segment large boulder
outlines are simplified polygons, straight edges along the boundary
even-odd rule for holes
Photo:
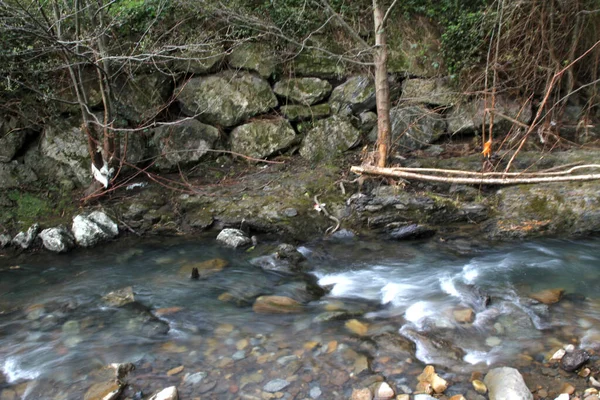
[[[484,382],[489,391],[489,400],[533,400],[533,396],[527,387],[519,371],[513,368],[505,367],[500,368],[495,368],[489,371],[485,377]]]
[[[459,92],[451,83],[448,78],[437,78],[433,79],[408,79],[403,82],[401,99],[403,102],[416,103],[423,103],[438,106],[450,106],[456,103],[458,98]]]
[[[298,78],[284,79],[276,83],[273,90],[278,95],[285,98],[291,102],[306,105],[313,105],[325,99],[331,92],[332,88],[331,84],[327,81],[317,78],[305,77],[307,78]]]
[[[86,134],[82,131],[80,121],[74,118],[72,119],[57,119],[48,121],[45,125],[40,147],[42,155],[64,166],[67,173],[71,175],[76,183],[82,187],[87,186],[91,183],[91,163],[88,150]]]
[[[157,73],[150,74],[139,74],[122,78],[113,92],[116,99],[117,110],[119,114],[131,121],[141,123],[150,121],[156,116],[165,108],[166,102],[173,86],[172,79],[164,75]]]
[[[277,56],[273,50],[273,47],[267,43],[259,42],[245,42],[232,49],[228,57],[228,61],[230,66],[237,69],[243,69],[257,72],[263,78],[268,79],[276,71],[277,65]]]
[[[360,133],[350,122],[348,118],[340,116],[333,116],[329,118],[317,121],[312,128],[307,134],[303,141],[300,151],[301,156],[313,162],[318,162],[332,159],[337,156],[342,152],[347,151],[358,143],[360,137]]]
[[[484,122],[484,113],[486,106],[484,99],[477,99],[472,101],[463,103],[456,104],[447,116],[448,125],[448,129],[451,134],[460,133],[472,133],[481,132],[482,126]],[[495,114],[494,119],[494,132],[504,134],[508,132],[514,123],[503,117],[504,116],[514,119],[522,123],[528,123],[532,116],[531,104],[516,98],[512,98],[507,96],[499,95],[496,99],[495,108],[499,113]],[[485,119],[487,125],[490,121],[490,117],[488,113]],[[491,107],[491,100],[488,100],[488,107]]]
[[[312,49],[306,49],[293,58],[292,65],[288,67],[293,71],[296,76],[305,77],[317,77],[323,79],[341,79],[347,72],[344,64],[340,62],[339,57],[332,56],[320,51]]]
[[[23,249],[28,249],[34,242],[38,234],[40,228],[39,224],[36,223],[29,228],[26,232],[20,232],[12,239],[12,243],[15,247],[19,247]]]
[[[61,226],[50,228],[44,230],[38,235],[41,239],[45,248],[50,251],[58,253],[66,252],[75,246],[74,239],[72,235],[67,228],[61,225]]]
[[[343,115],[347,115],[354,114],[358,115],[365,111],[374,109],[376,104],[375,91],[375,86],[372,78],[367,76],[360,75],[349,78],[347,81],[333,89],[329,101],[333,112]]]
[[[414,105],[394,108],[390,111],[390,115],[392,132],[392,143],[401,151],[406,151],[420,149],[425,147],[434,142],[446,133],[446,124],[443,118],[435,112],[422,105]],[[374,140],[377,135],[377,127],[374,127],[370,137]]]
[[[191,79],[182,86],[176,89],[184,114],[191,116],[197,116],[197,118],[210,124],[228,127],[234,126],[255,115],[266,112],[279,104],[268,82],[257,76],[249,73],[241,72],[226,71],[218,74]]]
[[[27,132],[18,128],[18,121],[16,118],[6,119],[0,117],[0,163],[6,163],[10,162],[25,143],[27,139]]]
[[[155,165],[161,170],[167,171],[176,169],[178,165],[187,166],[196,163],[202,159],[210,150],[214,148],[219,138],[219,133],[218,129],[212,126],[201,123],[196,120],[187,120],[175,125],[168,125],[157,128],[151,142],[157,153],[158,158]]]
[[[264,158],[288,148],[296,139],[295,132],[289,122],[284,119],[278,119],[274,120],[260,120],[251,122],[240,126],[234,129],[231,133],[231,147],[232,151],[252,157],[257,158]]]
[[[23,164],[14,159],[11,163],[0,163],[0,189],[5,189],[14,188],[34,182],[38,180],[37,176],[31,168],[27,164]]]
[[[224,60],[226,53],[222,47],[217,45],[212,45],[209,38],[200,37],[198,38],[185,38],[185,49],[175,52],[171,55],[173,58],[170,63],[170,67],[173,71],[178,72],[198,74],[205,74],[213,71],[217,69],[219,64]]]
[[[251,245],[252,241],[241,229],[226,228],[221,231],[216,238],[218,242],[224,245],[229,247],[236,248]]]
[[[112,221],[104,212],[99,211],[95,211],[87,215],[78,215],[73,219],[72,232],[77,244],[84,247],[90,247],[95,245],[102,241],[105,241],[116,237],[119,233],[117,224]]]
[[[298,105],[288,105],[280,107],[280,113],[287,119],[292,122],[295,122],[309,120],[315,120],[325,118],[331,115],[331,109],[329,104],[325,103],[312,106]]]

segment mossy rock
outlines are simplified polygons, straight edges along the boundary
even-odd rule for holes
[[[340,116],[332,116],[332,117],[314,122],[314,126],[307,134],[303,141],[300,151],[301,156],[313,162],[319,162],[331,160],[356,145],[360,137],[360,133],[350,122],[348,118]]]
[[[289,122],[283,119],[278,119],[274,120],[260,120],[251,122],[240,126],[234,129],[231,133],[231,147],[234,152],[259,159],[265,158],[282,151],[286,149],[296,141],[296,134]]]
[[[272,45],[262,42],[245,42],[233,48],[227,59],[228,59],[229,65],[234,68],[248,70],[257,72],[262,77],[266,79],[270,78],[276,71],[278,63],[277,60],[277,56],[273,50]]]
[[[329,104],[325,103],[321,104],[312,106],[296,105],[290,105],[282,106],[280,110],[283,116],[290,121],[294,122],[311,120],[315,120],[325,118],[331,115],[331,108]]]
[[[284,79],[276,83],[274,87],[274,92],[278,95],[294,103],[309,106],[315,104],[324,99],[331,93],[332,86],[328,81],[317,78],[305,77],[307,78],[298,78]]]

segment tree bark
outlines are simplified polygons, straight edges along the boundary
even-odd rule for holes
[[[391,142],[390,101],[390,94],[387,70],[387,56],[386,37],[384,27],[384,12],[378,0],[373,0],[373,4],[375,35],[375,54],[374,58],[375,68],[375,82],[377,113],[378,117],[377,121],[378,131],[376,163],[378,167],[386,167],[388,159]]]

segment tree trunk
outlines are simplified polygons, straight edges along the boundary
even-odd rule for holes
[[[374,59],[375,67],[375,77],[376,99],[378,121],[377,152],[376,163],[378,167],[386,167],[388,159],[391,142],[390,101],[390,94],[387,70],[387,56],[386,39],[384,27],[384,12],[378,0],[373,0],[373,4],[375,35],[375,55]]]

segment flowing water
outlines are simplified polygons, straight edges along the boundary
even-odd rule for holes
[[[414,375],[430,362],[456,383],[449,391],[461,392],[471,370],[484,372],[493,365],[513,365],[524,369],[533,368],[561,345],[573,343],[592,349],[600,337],[600,273],[600,240],[571,241],[549,240],[480,247],[458,252],[445,244],[430,241],[413,243],[344,241],[321,241],[300,247],[320,285],[331,290],[325,297],[309,301],[301,314],[256,314],[247,300],[259,294],[302,295],[303,280],[280,273],[265,271],[248,261],[258,255],[216,247],[212,240],[157,239],[138,242],[127,240],[90,250],[80,250],[66,255],[40,254],[9,260],[0,258],[0,368],[4,375],[3,394],[30,399],[82,399],[92,384],[108,380],[105,366],[111,363],[135,363],[127,396],[140,399],[165,386],[176,385],[184,398],[255,399],[285,378],[284,398],[343,398],[372,374],[381,374],[400,392],[409,392],[416,384]],[[203,280],[190,280],[185,266],[216,258],[228,261],[227,267]],[[124,307],[110,306],[102,299],[107,293],[131,286],[137,302]],[[529,299],[530,294],[550,288],[564,288],[566,294],[559,303],[547,306]],[[473,323],[457,322],[453,311],[468,308],[475,312]],[[369,327],[367,332],[352,328],[352,318]],[[223,293],[234,294],[239,301],[224,301]]]

